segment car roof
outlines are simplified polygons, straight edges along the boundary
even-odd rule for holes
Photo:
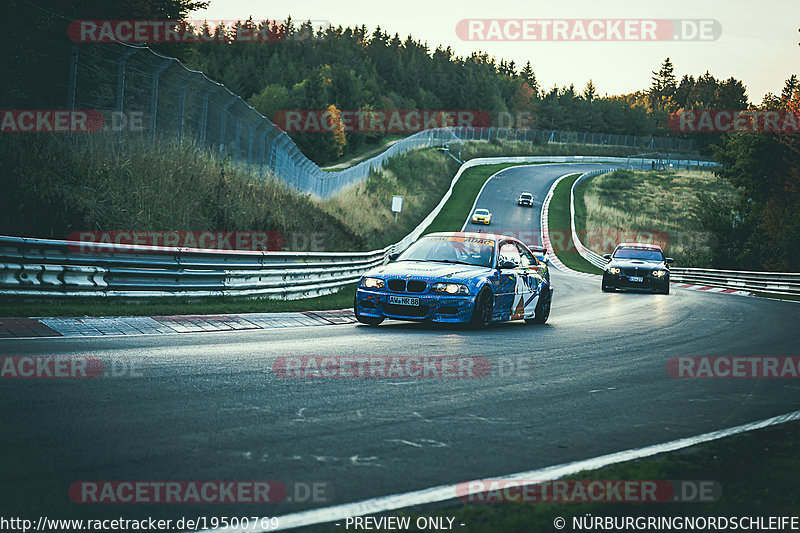
[[[488,209],[484,208],[477,208],[475,209],[476,213],[478,211],[487,211],[488,213]]]
[[[521,196],[526,195],[532,196],[532,193],[528,192],[523,192],[522,191]]]
[[[620,243],[616,248],[627,247],[631,248],[648,249],[662,251],[660,246],[656,244],[646,243]]]

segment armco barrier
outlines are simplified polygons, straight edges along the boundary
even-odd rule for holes
[[[689,268],[674,268],[670,268],[670,279],[674,282],[744,290],[786,295],[800,295],[800,273],[788,273],[724,270]],[[608,262],[599,254],[583,245],[576,231],[575,218],[574,193],[576,187],[583,179],[612,171],[614,169],[602,169],[582,174],[574,183],[571,190],[570,203],[572,239],[577,250],[582,257],[603,271]]]
[[[672,268],[670,276],[672,281],[692,284],[771,293],[787,295],[800,295],[800,273],[761,272],[686,268]]]
[[[399,242],[383,249],[366,252],[254,252],[118,245],[108,244],[100,246],[93,242],[95,250],[81,251],[79,242],[13,237],[0,237],[0,294],[28,296],[58,296],[193,297],[233,295],[258,296],[293,299],[326,294],[355,281],[366,271],[385,262],[390,253],[404,249],[420,236],[439,214],[463,172],[473,166],[494,163],[531,163],[535,162],[574,163],[613,163],[625,165],[627,158],[569,156],[522,156],[499,158],[475,158],[462,165],[436,208],[408,235]]]
[[[385,262],[390,253],[404,249],[420,236],[440,212],[464,170],[473,166],[492,163],[530,163],[534,162],[575,163],[611,163],[626,165],[627,158],[576,156],[522,156],[501,158],[477,158],[463,164],[439,204],[412,232],[399,242],[383,249],[367,252],[249,252],[176,248],[131,247],[124,245],[104,245],[91,252],[74,251],[79,245],[75,242],[0,236],[0,295],[55,296],[193,297],[233,295],[246,296],[264,296],[291,299],[327,294],[357,280],[363,272]]]

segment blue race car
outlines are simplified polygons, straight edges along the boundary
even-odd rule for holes
[[[539,260],[525,244],[512,237],[480,233],[432,233],[421,238],[400,254],[390,256],[391,263],[372,269],[361,277],[355,294],[354,309],[357,321],[370,325],[377,325],[387,318],[406,320],[451,323],[466,323],[475,328],[483,328],[494,322],[522,319],[530,323],[544,323],[548,318],[551,306],[552,290],[547,265]]]

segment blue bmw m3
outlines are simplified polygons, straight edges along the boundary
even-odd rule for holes
[[[460,233],[434,233],[422,237],[400,254],[390,256],[391,263],[374,268],[361,277],[355,294],[354,309],[358,322],[376,326],[388,318],[404,320],[450,323],[465,323],[479,329],[495,322],[523,319],[530,323],[545,323],[550,313],[552,293],[547,265],[538,259],[525,244],[514,237],[480,233]]]

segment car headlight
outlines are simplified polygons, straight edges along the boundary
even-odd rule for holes
[[[431,287],[434,292],[442,293],[455,294],[469,294],[469,289],[465,285],[454,283],[434,283]]]
[[[660,278],[666,275],[667,273],[667,271],[663,270],[656,270],[652,272],[653,276]]]
[[[369,277],[364,277],[361,281],[361,286],[365,288],[378,289],[384,288],[385,284],[384,280],[379,278]]]
[[[617,267],[611,267],[607,269],[607,272],[611,274],[619,274],[621,273],[621,269]]]

